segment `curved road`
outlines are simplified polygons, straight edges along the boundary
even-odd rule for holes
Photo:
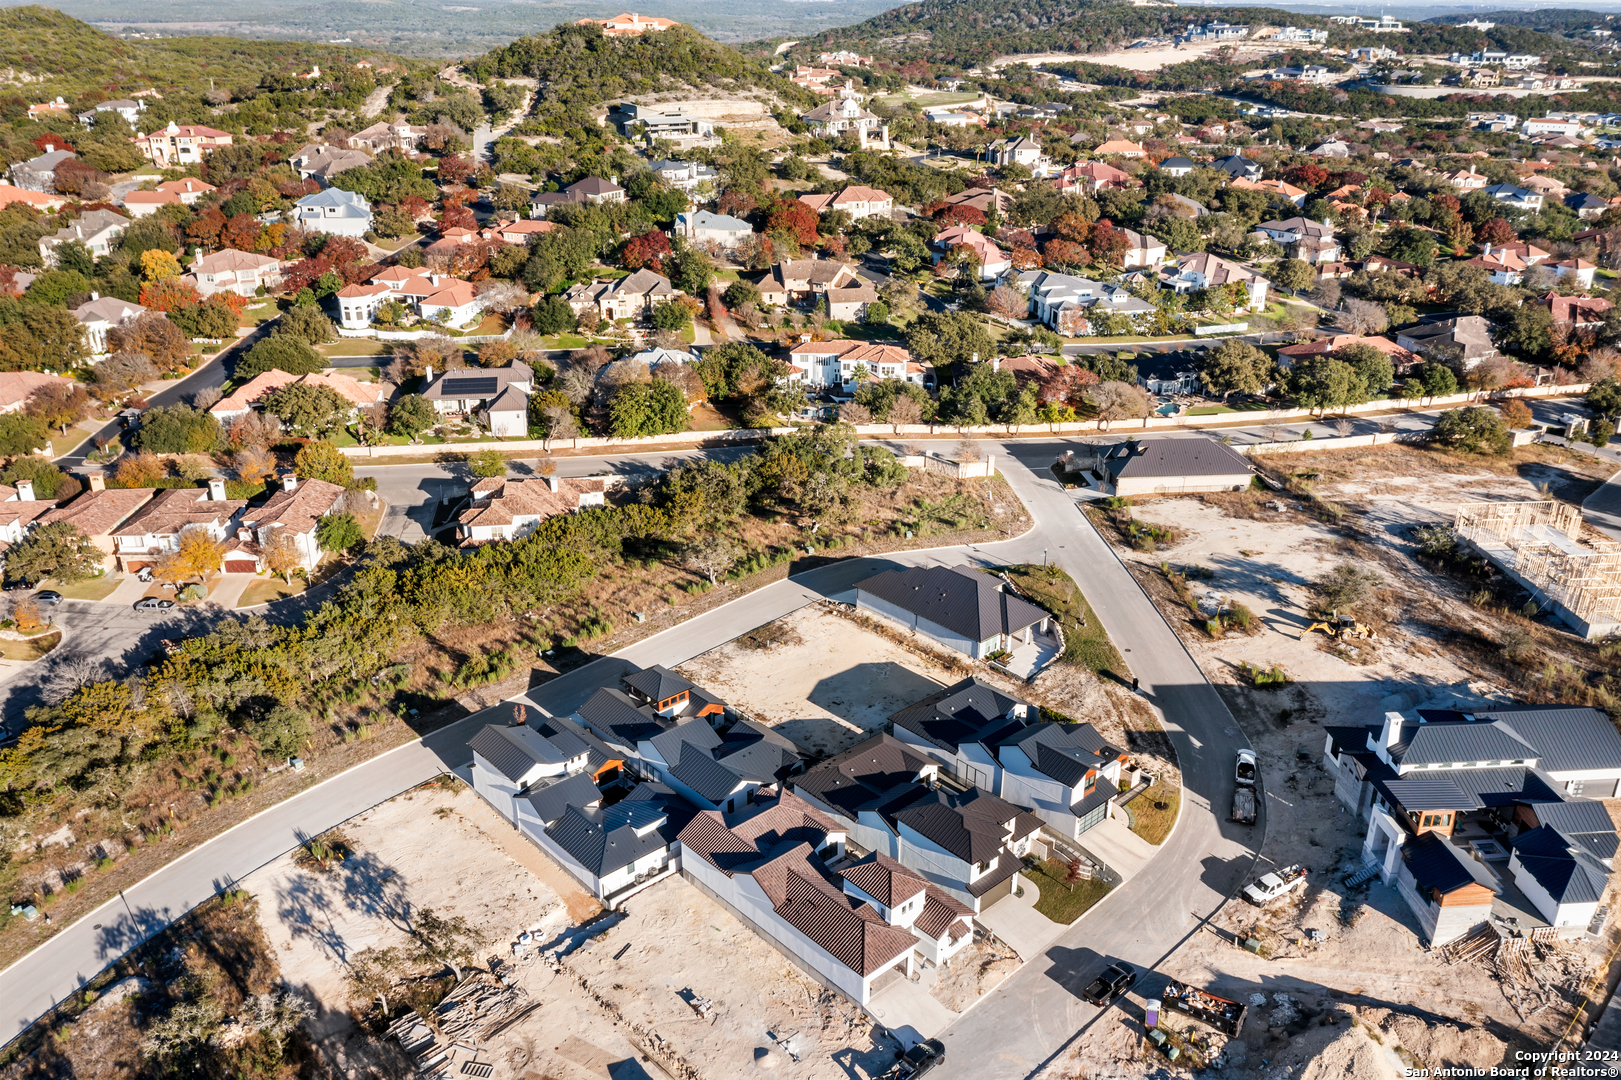
[[[1046,554],[1076,578],[1163,717],[1182,761],[1187,811],[1159,857],[948,1031],[945,1076],[1024,1076],[1057,1052],[1097,1013],[1077,995],[1101,963],[1097,953],[1151,967],[1215,910],[1249,873],[1262,832],[1221,825],[1234,752],[1246,742],[1224,705],[1135,582],[1067,496],[1043,471],[1061,444],[1014,443],[1002,448],[1001,470],[1038,522],[1028,534],[1006,542],[903,553],[830,564],[757,591],[528,692],[527,699],[547,713],[569,713],[598,687],[616,680],[626,663],[676,665],[799,607],[845,591],[856,581],[886,566],[1034,561]],[[471,758],[465,742],[482,724],[506,717],[501,704],[304,791],[184,856],[56,935],[0,974],[0,1030],[13,1037],[129,948],[205,899],[313,835]]]

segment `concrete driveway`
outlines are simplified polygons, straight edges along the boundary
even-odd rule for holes
[[[1027,962],[1037,956],[1068,928],[1064,925],[1051,920],[1037,911],[1034,906],[1040,898],[1040,888],[1022,874],[1015,881],[1015,891],[978,915],[975,920],[1015,951],[1023,962]],[[1023,896],[1017,894],[1022,887]]]
[[[908,1048],[945,1030],[959,1015],[942,1004],[931,995],[926,984],[932,981],[933,972],[925,972],[917,983],[903,977],[895,980],[872,996],[869,1003],[869,1011]]]
[[[1130,830],[1123,817],[1109,817],[1081,835],[1078,844],[1126,880],[1141,871],[1160,849],[1146,841]]]

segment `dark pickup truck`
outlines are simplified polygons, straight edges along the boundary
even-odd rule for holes
[[[1134,985],[1138,972],[1128,964],[1117,963],[1112,965],[1089,984],[1083,993],[1083,997],[1090,1003],[1104,1009]]]

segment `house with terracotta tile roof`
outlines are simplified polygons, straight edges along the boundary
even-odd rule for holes
[[[598,19],[586,18],[577,20],[577,24],[595,24],[601,26],[606,36],[637,36],[649,32],[658,32],[682,25],[670,19],[659,17],[647,17],[631,12],[618,15],[608,19]]]
[[[289,535],[299,555],[300,565],[306,572],[314,570],[323,554],[316,537],[316,529],[321,518],[343,508],[345,492],[342,486],[318,479],[299,480],[293,474],[282,477],[282,486],[262,505],[244,513],[240,526],[252,535],[238,539],[251,539],[259,550],[264,550],[276,535]]]
[[[935,235],[930,245],[934,248],[933,262],[938,263],[957,246],[964,246],[973,252],[980,264],[980,279],[987,281],[995,280],[1012,267],[1011,257],[999,249],[994,241],[978,230],[966,225],[950,226]]]
[[[1138,143],[1129,140],[1117,139],[1110,139],[1095,147],[1093,152],[1100,157],[1116,156],[1131,159],[1147,157],[1146,150]]]
[[[458,515],[458,529],[464,547],[495,541],[518,539],[529,534],[545,519],[587,508],[605,506],[607,487],[618,481],[616,477],[561,478],[554,476],[527,478],[485,478],[473,485],[468,507]]]
[[[801,195],[798,201],[810,207],[819,213],[832,210],[844,210],[857,220],[872,216],[888,217],[894,209],[894,197],[879,189],[860,185],[851,185],[835,193]]]
[[[22,539],[37,520],[55,508],[52,501],[36,499],[32,481],[20,479],[15,486],[0,484],[0,554]]]
[[[65,205],[67,200],[60,196],[39,191],[29,190],[12,184],[9,179],[0,179],[0,209],[17,202],[43,212],[55,210]]]
[[[202,530],[214,541],[223,541],[232,533],[231,522],[247,505],[247,500],[233,500],[226,497],[224,480],[210,480],[207,488],[174,488],[160,491],[113,531],[116,558],[123,572],[134,572],[154,564],[165,555],[178,550],[182,533],[192,530]]]
[[[765,304],[777,307],[814,304],[819,298],[847,289],[861,290],[863,285],[872,290],[872,300],[878,299],[874,288],[857,274],[853,266],[842,261],[814,259],[785,260],[774,264],[770,271],[756,283]],[[851,317],[847,315],[833,315],[834,319]]]
[[[294,383],[326,387],[358,408],[388,400],[394,388],[392,384],[384,382],[362,382],[340,372],[294,375],[275,368],[257,375],[210,408],[210,413],[224,425],[251,410],[273,391]]]
[[[483,305],[478,296],[477,289],[471,283],[458,279],[452,279],[442,283],[435,291],[418,302],[417,309],[422,318],[460,329],[470,326],[481,320],[483,313]]]
[[[1284,198],[1298,206],[1303,205],[1308,194],[1305,190],[1277,179],[1267,180],[1251,179],[1240,175],[1229,182],[1229,187],[1240,190],[1256,191]]]
[[[532,235],[554,231],[559,226],[544,220],[520,219],[515,221],[491,226],[485,229],[482,234],[485,239],[497,239],[507,243],[521,246],[527,244]]]
[[[834,388],[851,394],[861,382],[895,379],[925,387],[933,382],[932,367],[913,359],[908,349],[900,345],[846,340],[824,342],[803,342],[791,347],[789,355],[790,372],[787,379],[790,385],[799,384],[809,387]]]
[[[1061,193],[1083,192],[1091,195],[1104,190],[1117,190],[1137,186],[1141,183],[1130,174],[1106,162],[1092,161],[1072,165],[1064,169],[1053,178]]]
[[[380,121],[348,137],[347,144],[350,149],[368,151],[375,155],[387,149],[397,149],[408,152],[414,150],[419,146],[426,134],[426,126]]]
[[[1572,257],[1544,264],[1552,269],[1556,278],[1573,277],[1583,289],[1591,289],[1596,271],[1596,265],[1573,255]]]
[[[29,371],[0,372],[0,413],[8,413],[20,410],[32,394],[43,386],[57,384],[71,385],[73,380],[64,377]]]
[[[127,193],[124,198],[124,209],[134,219],[155,213],[163,205],[193,205],[204,195],[214,190],[214,186],[194,178],[182,178],[162,182],[150,191],[137,190]]]
[[[42,524],[66,521],[76,525],[103,555],[103,566],[110,569],[114,564],[117,543],[113,535],[129,518],[154,497],[155,488],[106,489],[101,475],[92,475],[89,479],[89,489],[64,506],[46,506],[46,512],[35,520]]]
[[[1336,353],[1351,346],[1364,345],[1377,349],[1388,357],[1397,372],[1401,373],[1420,361],[1420,356],[1382,336],[1370,335],[1339,334],[1327,336],[1314,341],[1283,347],[1278,350],[1279,366],[1285,369],[1306,358]]]
[[[1554,323],[1566,326],[1574,330],[1589,331],[1603,324],[1607,314],[1614,306],[1610,300],[1596,297],[1585,297],[1563,296],[1551,292],[1536,300],[1537,304],[1549,308]]]
[[[139,135],[133,140],[138,149],[159,168],[179,168],[200,163],[218,147],[233,145],[233,136],[229,133],[201,125],[179,125],[172,121],[164,128],[147,135]]]
[[[231,292],[244,297],[253,297],[261,286],[268,292],[278,289],[281,285],[284,264],[274,256],[240,251],[228,248],[198,258],[181,280],[192,285],[205,297],[221,292]]]
[[[788,791],[773,798],[754,802],[735,813],[701,812],[680,832],[682,875],[770,940],[812,977],[866,1007],[876,989],[913,973],[922,957],[948,957],[972,931],[962,904],[890,858],[874,855],[858,859],[846,855],[843,826]]]

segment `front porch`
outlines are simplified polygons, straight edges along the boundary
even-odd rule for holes
[[[1030,627],[1024,638],[1015,637],[1010,640],[1014,647],[1001,659],[992,663],[995,667],[1017,677],[1028,681],[1064,653],[1064,643],[1061,631],[1054,625],[1047,630]]]

